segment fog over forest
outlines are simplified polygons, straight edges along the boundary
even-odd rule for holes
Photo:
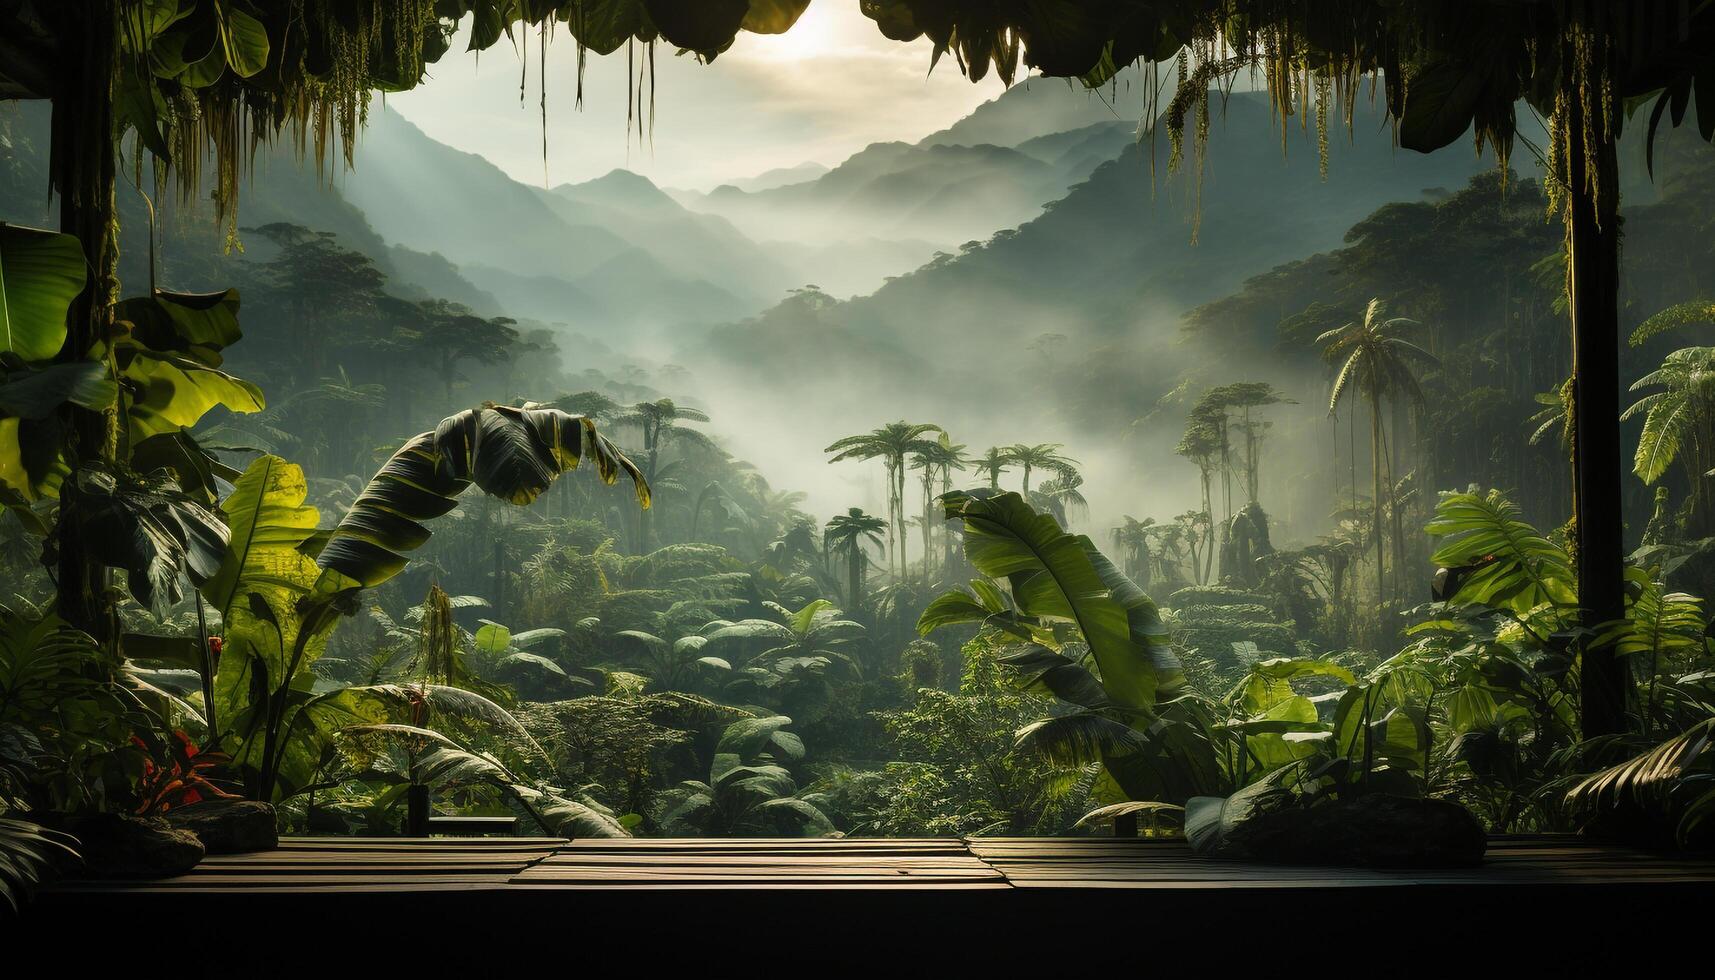
[[[719,910],[782,935],[765,894],[972,894],[1073,903],[1088,885],[1172,889],[1182,917],[1249,895],[1345,891],[1365,903],[1387,943],[1491,884],[1495,909],[1529,890],[1543,922],[1638,868],[1613,933],[1631,943],[1681,891],[1630,908],[1655,880],[1694,887],[1715,873],[1660,854],[1715,845],[1715,250],[1715,4],[864,0],[64,0],[0,0],[0,913],[59,873],[102,879],[46,900],[129,902],[128,879],[192,876],[149,893],[213,905],[230,889],[304,903],[344,891],[411,913],[497,908],[670,920],[610,895],[746,890]],[[409,876],[458,905],[413,905]],[[1387,885],[1383,904],[1345,885]]]
[[[200,247],[219,234],[212,215],[165,201],[158,264],[174,287],[204,288],[270,261],[277,248],[257,227],[294,223],[370,260],[396,295],[445,299],[552,339],[560,374],[531,358],[544,390],[499,389],[477,372],[454,383],[462,400],[554,399],[585,383],[622,401],[665,396],[708,410],[713,420],[702,429],[777,487],[804,491],[810,511],[825,516],[850,506],[881,510],[884,483],[874,467],[826,464],[821,449],[838,438],[900,417],[939,424],[970,448],[1057,442],[1082,465],[1089,508],[1076,519],[1095,531],[1129,514],[1173,515],[1197,506],[1197,470],[1172,454],[1198,387],[1238,380],[1273,383],[1293,403],[1272,408],[1262,486],[1288,539],[1307,539],[1332,527],[1332,426],[1325,422],[1328,372],[1310,350],[1283,350],[1261,323],[1235,344],[1207,311],[1254,279],[1342,248],[1356,224],[1394,204],[1433,204],[1495,169],[1460,145],[1427,156],[1398,150],[1373,107],[1360,105],[1351,131],[1332,135],[1323,161],[1313,126],[1271,127],[1262,95],[1239,91],[1222,100],[1203,165],[1168,166],[1169,140],[1153,134],[1139,80],[1130,72],[1095,94],[1042,78],[1019,84],[926,138],[871,144],[846,158],[745,174],[704,189],[665,188],[622,168],[585,182],[547,187],[518,181],[481,156],[440,143],[378,101],[349,168],[320,179],[284,149],[264,154],[241,203],[242,226],[224,257]],[[13,159],[13,201],[46,209],[29,152]],[[7,121],[18,147],[40,146],[45,118],[26,106]],[[134,223],[123,254],[127,272],[140,273],[146,248]]]

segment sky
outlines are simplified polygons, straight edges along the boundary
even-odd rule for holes
[[[506,41],[479,55],[466,52],[463,32],[418,90],[389,96],[387,103],[437,141],[484,156],[522,182],[551,185],[592,179],[620,167],[644,174],[663,187],[706,190],[725,182],[811,161],[831,167],[873,142],[920,139],[958,120],[1004,90],[994,77],[973,85],[947,60],[930,73],[930,44],[925,39],[907,45],[885,39],[853,0],[816,0],[784,36],[741,33],[730,49],[706,66],[663,45],[655,55],[655,117],[652,135],[627,129],[627,49],[604,58],[590,54],[584,74],[584,106],[577,108],[576,46],[564,32],[549,40],[547,62],[546,167],[544,162],[536,36],[529,37],[525,97],[520,105],[521,58]]]

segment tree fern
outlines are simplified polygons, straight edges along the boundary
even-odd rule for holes
[[[1695,324],[1715,322],[1715,303],[1708,300],[1697,300],[1676,304],[1649,317],[1634,330],[1630,338],[1630,346],[1637,347],[1666,332]]]
[[[1645,577],[1637,596],[1629,606],[1626,619],[1606,624],[1602,627],[1598,643],[1613,644],[1621,655],[1649,657],[1652,668],[1666,658],[1698,654],[1705,649],[1706,618],[1702,610],[1702,599],[1683,593],[1666,593],[1662,585]],[[1633,569],[1635,575],[1643,575],[1639,570]]]
[[[1699,479],[1708,467],[1702,463],[1715,448],[1711,444],[1711,420],[1715,413],[1715,347],[1690,347],[1675,351],[1665,358],[1661,367],[1641,378],[1630,387],[1634,391],[1659,386],[1660,390],[1643,395],[1621,414],[1624,421],[1644,412],[1644,424],[1634,462],[1634,472],[1647,484],[1659,480],[1689,442],[1697,454],[1692,460],[1694,480]]]

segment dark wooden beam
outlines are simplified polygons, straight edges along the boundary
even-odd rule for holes
[[[1617,361],[1619,343],[1618,302],[1620,234],[1618,168],[1612,132],[1594,141],[1595,153],[1586,155],[1586,121],[1574,92],[1565,124],[1568,128],[1567,288],[1573,329],[1573,382],[1575,555],[1584,627],[1590,628],[1624,617],[1624,528],[1620,485],[1625,467],[1619,426],[1620,394]],[[1582,653],[1580,707],[1585,737],[1625,731],[1631,686],[1626,664],[1611,645],[1588,644]]]

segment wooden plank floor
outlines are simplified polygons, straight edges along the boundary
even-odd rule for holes
[[[1488,886],[1715,885],[1715,859],[1653,854],[1563,837],[1494,838],[1483,866],[1464,869],[1388,871],[1352,868],[1286,867],[1215,861],[1196,856],[1181,842],[1103,838],[845,839],[644,839],[568,841],[550,838],[481,838],[401,839],[287,838],[276,851],[209,857],[186,876],[150,881],[67,880],[50,888],[54,894],[249,893],[474,890],[537,892],[561,889],[901,889],[994,890],[1092,888],[1183,890],[1216,889],[1342,889],[1415,885]]]
[[[141,881],[74,879],[55,884],[50,890],[61,893],[246,893],[480,890],[501,888],[530,866],[546,858],[569,842],[558,838],[455,838],[427,839],[283,838],[279,849],[236,855],[208,855],[191,873],[171,878]]]
[[[652,967],[680,962],[702,971],[728,953],[762,941],[773,961],[883,970],[928,964],[964,975],[1015,975],[1028,949],[1052,940],[1075,943],[1079,965],[1094,973],[1106,963],[1135,972],[1144,956],[1156,972],[1197,969],[1332,941],[1341,955],[1395,963],[1405,947],[1441,968],[1439,944],[1446,936],[1483,935],[1485,966],[1517,961],[1535,976],[1562,965],[1566,976],[1587,975],[1596,963],[1620,964],[1626,976],[1648,975],[1643,963],[1686,955],[1684,942],[1638,943],[1636,936],[1702,936],[1715,890],[1715,860],[1661,856],[1565,838],[1496,838],[1482,867],[1434,872],[1260,866],[1199,859],[1180,843],[1109,838],[925,840],[646,840],[296,838],[269,852],[209,858],[187,875],[156,881],[67,880],[41,890],[17,923],[0,914],[0,941],[12,930],[40,945],[100,954],[90,923],[196,923],[196,949],[211,962],[248,962],[258,954],[251,922],[290,924],[297,941],[267,944],[272,975],[298,975],[331,962],[371,962],[380,948],[395,967],[399,936],[421,945],[438,971],[447,972],[463,950],[491,969],[502,949],[510,966],[536,960],[561,969],[570,955],[586,971],[635,971],[642,955]]]
[[[511,881],[514,885],[535,888],[870,888],[1007,889],[1005,877],[957,839],[882,840],[860,839],[828,840],[723,839],[673,840],[632,839],[575,841],[525,870]]]
[[[1414,870],[1274,866],[1212,860],[1197,856],[1183,842],[1158,840],[987,838],[968,840],[970,851],[1003,874],[1014,888],[1245,889],[1338,889],[1424,885],[1473,886],[1530,886],[1678,884],[1715,885],[1715,860],[1655,854],[1564,837],[1492,838],[1483,864],[1473,868]]]

